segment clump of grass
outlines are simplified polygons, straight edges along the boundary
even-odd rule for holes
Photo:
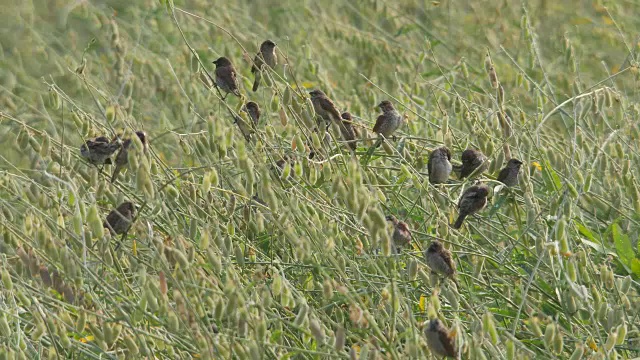
[[[1,16],[5,24],[0,37],[0,119],[2,123],[1,256],[0,354],[7,357],[230,358],[292,357],[315,358],[424,358],[432,355],[423,336],[424,322],[439,316],[451,330],[462,358],[635,358],[640,351],[638,308],[640,276],[638,162],[637,61],[630,29],[635,23],[633,5],[599,4],[578,8],[567,2],[526,5],[511,1],[500,5],[410,2],[250,2],[109,2],[109,8],[88,3],[12,3]],[[491,162],[483,181],[494,188],[497,172],[511,156],[524,161],[519,186],[493,195],[488,207],[458,231],[450,228],[459,195],[469,184],[454,179],[438,188],[428,183],[425,165],[431,150],[444,144],[452,150],[455,164],[464,148],[479,148]],[[111,184],[111,167],[98,168],[83,161],[78,150],[86,137],[127,135],[143,129],[149,137],[150,152],[132,151],[124,174]],[[354,156],[330,128],[330,136],[314,131],[315,115],[306,93],[320,87],[343,110],[352,113],[360,136]],[[387,98],[410,120],[397,135],[372,152],[375,105]],[[432,276],[421,254],[436,238],[451,250],[458,265],[458,284]],[[238,68],[243,97],[222,99],[211,82],[212,59],[229,56]],[[251,60],[266,37],[278,42],[279,67],[265,72],[261,89],[251,93]],[[114,237],[100,226],[109,211],[126,200],[137,205],[136,219],[125,237]],[[248,100],[259,102],[263,115],[249,143],[233,121]],[[405,221],[412,231],[412,247],[395,253],[386,214]]]

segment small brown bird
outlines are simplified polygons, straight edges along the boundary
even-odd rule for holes
[[[429,180],[431,184],[437,184],[446,183],[448,180],[452,170],[452,166],[450,162],[451,158],[451,154],[449,149],[444,146],[439,148],[434,149],[430,154],[427,166],[428,170]]]
[[[325,126],[319,125],[319,128],[326,129],[330,125],[332,121],[339,125],[342,121],[341,116],[335,105],[327,96],[324,92],[318,89],[310,91],[311,99],[312,103],[316,114],[325,121]]]
[[[129,229],[131,225],[134,215],[135,211],[135,207],[133,203],[129,202],[124,202],[115,209],[110,212],[107,216],[105,222],[104,220],[103,226],[109,230],[113,234],[122,234],[126,233]]]
[[[348,112],[343,112],[341,115],[342,120],[339,126],[343,139],[346,141],[351,150],[355,150],[357,146],[357,139],[358,134],[357,130],[353,125],[353,120],[352,115]]]
[[[487,160],[483,153],[478,150],[472,149],[468,149],[463,152],[461,156],[462,166],[460,170],[460,175],[459,177],[461,180],[469,176],[476,171],[475,175],[477,176],[486,171],[488,164]]]
[[[507,164],[506,167],[501,170],[497,178],[497,180],[503,183],[508,187],[512,187],[518,184],[518,177],[521,165],[524,164],[520,160],[514,159],[510,159]]]
[[[81,156],[87,159],[90,163],[95,165],[112,164],[111,157],[120,147],[119,142],[111,142],[105,137],[101,136],[86,140],[84,144],[80,148]]]
[[[477,184],[479,185],[474,185],[466,189],[463,193],[458,203],[459,215],[456,221],[453,225],[453,228],[458,229],[461,227],[466,217],[475,213],[483,209],[487,203],[487,197],[489,193],[489,188],[483,184]]]
[[[218,88],[224,92],[223,101],[230,92],[239,97],[241,96],[238,83],[236,70],[228,58],[224,57],[221,57],[212,62],[216,65],[215,74],[215,81]]]
[[[396,110],[391,102],[387,100],[383,100],[378,106],[383,113],[384,114],[379,115],[373,128],[373,132],[378,134],[382,134],[386,138],[391,137],[398,128],[404,123],[404,119],[400,113]]]
[[[411,233],[406,223],[398,220],[395,216],[390,215],[386,216],[386,220],[391,222],[394,226],[394,230],[392,235],[392,239],[394,244],[397,248],[409,246],[411,239]]]
[[[115,168],[110,182],[114,182],[120,172],[128,163],[128,152],[133,140],[131,139],[126,139],[122,142],[122,146],[116,157],[115,162]],[[147,139],[145,131],[136,131],[136,134],[143,146],[143,152],[147,152]]]
[[[259,120],[261,113],[260,109],[257,103],[250,101],[243,106],[242,111],[248,114],[253,124],[248,124],[243,118],[239,116],[235,116],[236,122],[242,134],[248,142],[251,140],[251,136],[254,132]]]
[[[429,324],[424,331],[428,347],[434,355],[441,357],[451,357],[455,358],[457,355],[457,350],[455,344],[455,334],[449,331],[443,323],[439,319],[435,318],[435,319],[430,320]]]
[[[245,111],[250,117],[255,125],[257,125],[259,121],[261,114],[261,112],[258,104],[252,101],[250,101],[243,107],[243,111]]]
[[[254,92],[258,89],[262,76],[263,66],[266,65],[271,68],[274,68],[277,64],[277,56],[275,50],[276,44],[270,40],[266,40],[260,45],[260,50],[253,60],[254,63],[250,71],[255,74],[255,78],[254,83],[252,89]]]
[[[443,244],[438,241],[433,241],[424,253],[425,261],[430,268],[432,272],[451,278],[454,278],[456,271],[456,266],[450,251],[444,248]]]

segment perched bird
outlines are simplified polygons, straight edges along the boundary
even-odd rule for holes
[[[263,68],[264,64],[273,69],[277,64],[277,56],[275,50],[276,44],[270,40],[266,40],[260,45],[260,50],[253,60],[253,65],[250,71],[255,74],[255,78],[254,83],[252,89],[255,92],[258,88],[261,80]]]
[[[347,143],[351,150],[355,150],[357,146],[357,141],[356,139],[358,135],[357,129],[353,126],[353,122],[352,115],[348,112],[343,112],[341,115],[342,120],[339,126],[342,136],[342,137]]]
[[[444,146],[443,147],[437,148],[432,151],[429,157],[427,166],[428,170],[429,180],[431,184],[437,184],[446,183],[448,180],[452,170],[452,166],[450,162],[451,158],[451,154],[449,149]]]
[[[443,244],[438,241],[433,241],[424,253],[425,261],[433,273],[437,273],[446,277],[454,278],[456,271],[456,266],[450,251],[444,248]]]
[[[122,141],[122,146],[116,157],[115,162],[115,168],[110,182],[114,182],[120,172],[128,163],[128,152],[133,140],[129,138]],[[145,131],[136,131],[136,134],[141,142],[143,146],[143,152],[146,152],[147,148],[147,139]]]
[[[107,216],[105,222],[104,220],[103,226],[109,230],[113,234],[122,234],[126,233],[129,229],[131,225],[134,215],[135,211],[135,207],[133,203],[129,202],[124,202],[115,209],[110,212]]]
[[[497,180],[503,183],[508,187],[512,187],[518,184],[518,177],[521,165],[524,164],[519,160],[511,158],[508,162],[505,168],[502,169],[499,174]]]
[[[245,111],[250,117],[255,125],[257,125],[259,121],[261,114],[261,112],[258,104],[252,101],[250,101],[243,107],[243,111]]]
[[[410,244],[411,238],[411,233],[406,223],[398,220],[395,216],[390,215],[386,216],[386,220],[391,222],[394,226],[394,230],[392,235],[392,239],[396,247],[404,247]]]
[[[228,58],[224,57],[221,57],[212,62],[216,65],[215,74],[215,81],[218,88],[225,92],[223,99],[225,99],[229,92],[239,97],[241,96],[237,79],[236,71],[234,67]]]
[[[257,126],[261,113],[260,109],[257,103],[250,101],[243,106],[242,111],[248,114],[253,124],[248,124],[242,117],[238,116],[235,117],[236,122],[241,132],[247,141],[251,140],[251,136],[255,131],[255,127]]]
[[[469,176],[477,169],[476,175],[479,175],[486,170],[488,164],[487,159],[481,151],[473,149],[468,149],[463,152],[461,156],[462,166],[460,170],[460,175],[459,177],[461,180]]]
[[[384,114],[379,115],[373,128],[373,132],[378,134],[382,134],[386,138],[391,137],[394,133],[404,122],[402,115],[396,110],[391,102],[387,100],[383,100],[378,106],[383,113]]]
[[[318,89],[310,91],[311,100],[316,114],[325,121],[326,127],[319,126],[319,128],[325,128],[329,126],[332,121],[339,125],[342,121],[341,116],[335,105],[327,96],[324,92]]]
[[[455,344],[455,334],[449,331],[443,323],[439,319],[435,318],[430,321],[424,332],[428,346],[432,353],[441,357],[451,357],[455,358],[457,355],[457,350]]]
[[[486,206],[489,189],[485,184],[479,184],[478,185],[474,185],[466,189],[463,193],[458,203],[459,215],[455,223],[453,224],[453,228],[458,229],[462,226],[465,218],[470,215],[474,214],[482,209]]]
[[[90,163],[95,165],[110,164],[112,163],[111,156],[119,149],[120,145],[118,142],[111,142],[105,137],[102,136],[86,140],[84,144],[80,148],[81,156],[87,159]]]

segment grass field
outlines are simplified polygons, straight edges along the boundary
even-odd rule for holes
[[[200,359],[434,359],[423,334],[428,319],[438,317],[449,327],[462,359],[631,359],[640,357],[640,167],[639,3],[635,1],[478,1],[366,0],[162,1],[8,0],[0,10],[0,231],[0,359],[104,359],[109,358]],[[457,165],[464,149],[479,148],[492,162],[480,180],[491,187],[489,205],[458,230],[451,229],[461,192],[473,183],[452,175],[448,184],[436,187],[428,182],[426,163],[431,150],[446,144]],[[354,156],[338,140],[322,145],[311,129],[314,113],[307,92],[321,88],[341,110],[352,112],[361,137]],[[80,156],[80,147],[88,137],[133,134],[137,129],[147,132],[150,150],[144,153],[137,142],[129,156],[129,168],[111,184],[113,166],[93,167]],[[228,56],[237,68],[243,97],[221,99],[219,91],[208,86],[215,58]],[[391,100],[408,121],[392,138],[373,151],[377,137],[372,130],[381,100]],[[434,239],[445,243],[457,264],[457,284],[433,275],[422,254]],[[279,64],[252,93],[251,61],[265,39],[276,41]],[[112,236],[102,226],[107,214],[126,199],[138,205],[138,214],[126,237]],[[249,99],[259,104],[263,114],[252,143],[245,141],[233,117]],[[395,254],[386,214],[405,220],[412,232],[412,245]],[[500,189],[495,178],[510,156],[524,161],[518,187]],[[285,157],[291,161],[282,174],[274,170],[275,162]],[[319,151],[309,160],[310,146]]]

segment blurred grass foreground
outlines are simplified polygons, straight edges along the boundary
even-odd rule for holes
[[[169,1],[7,0],[0,6],[0,272],[0,359],[308,359],[439,359],[424,337],[430,319],[439,318],[449,330],[460,359],[632,359],[640,356],[640,153],[639,54],[640,4],[636,1],[537,1],[310,0]],[[432,149],[446,145],[456,166],[464,149],[480,149],[491,163],[480,179],[491,188],[489,205],[457,230],[451,228],[460,194],[474,182],[452,176],[446,185],[429,184],[426,163]],[[338,136],[324,144],[318,136],[308,90],[322,89],[341,111],[350,111],[360,136],[353,155]],[[93,136],[130,138],[135,130],[146,131],[149,148],[145,153],[136,140],[121,175],[111,182],[114,165],[93,166],[80,156],[80,145]],[[242,99],[231,95],[224,100],[211,84],[212,60],[226,55],[237,69]],[[408,122],[375,150],[376,134],[372,130],[381,100],[390,100]],[[457,265],[457,282],[436,276],[426,264],[422,253],[434,239],[444,243]],[[253,93],[251,65],[260,43],[268,38],[277,43],[278,66],[263,73],[262,87]],[[126,200],[138,208],[132,226],[125,235],[111,235],[103,226],[106,215]],[[511,156],[524,162],[517,187],[500,189],[495,176]],[[248,120],[240,108],[250,100],[259,104],[263,113],[248,142],[237,125]],[[412,235],[411,246],[394,251],[389,214],[407,223]]]

